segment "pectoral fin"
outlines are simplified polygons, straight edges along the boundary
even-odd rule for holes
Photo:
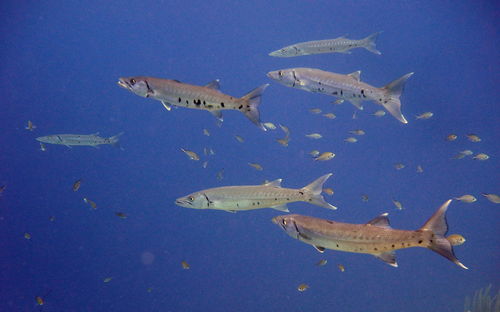
[[[379,259],[394,267],[398,267],[397,261],[396,260],[396,256],[394,251],[389,252],[379,254],[375,254],[374,256]]]
[[[236,211],[234,210],[223,210],[230,213],[236,213]]]
[[[164,101],[161,101],[161,102],[165,108],[166,109],[169,111],[171,110],[171,105],[168,103]]]
[[[287,208],[286,204],[281,205],[271,206],[270,208],[280,211],[285,212],[289,212],[288,208]]]
[[[324,247],[313,245],[313,246],[318,252],[323,253],[324,253],[325,249]]]
[[[362,101],[358,99],[354,98],[347,100],[353,105],[360,110],[363,110]]]
[[[222,112],[219,110],[211,110],[210,113],[214,115],[214,116],[217,120],[217,124],[220,126],[222,124],[223,120]]]

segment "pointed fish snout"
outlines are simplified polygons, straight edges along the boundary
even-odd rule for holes
[[[280,223],[279,222],[278,218],[280,217],[274,217],[273,219],[272,217],[272,222],[276,224]]]
[[[119,78],[118,82],[116,83],[121,87],[127,89],[129,89],[129,87],[127,83],[125,82],[123,78]]]

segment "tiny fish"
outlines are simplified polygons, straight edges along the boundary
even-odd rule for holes
[[[314,157],[316,157],[321,153],[317,150],[311,150],[313,151],[309,152],[310,155]]]
[[[394,163],[394,167],[396,170],[400,170],[406,167],[405,166],[405,165],[401,163],[396,163],[395,165]]]
[[[457,139],[457,135],[455,134],[449,134],[446,138],[447,141],[455,141]]]
[[[355,129],[357,130],[353,130],[349,131],[350,134],[359,135],[359,136],[361,135],[365,135],[366,132],[364,130],[360,129]]]
[[[95,202],[87,198],[83,198],[83,201],[88,204],[93,208],[91,209],[96,209],[97,207]]]
[[[42,297],[38,296],[35,297],[35,298],[37,305],[41,306],[44,305],[44,299]]]
[[[402,210],[403,208],[403,206],[401,202],[397,200],[393,199],[392,200],[392,201],[396,207],[397,209]]]
[[[274,123],[270,122],[266,122],[262,124],[265,125],[263,126],[269,130],[274,130],[276,129],[276,125],[275,127]]]
[[[6,187],[6,185],[2,185],[1,187],[0,185],[0,197],[2,195]]]
[[[276,141],[283,146],[287,147],[289,143],[289,139],[288,138],[285,138],[281,139],[277,139]]]
[[[341,272],[344,272],[345,270],[345,269],[344,265],[340,264],[338,264],[338,267]]]
[[[182,261],[181,264],[183,269],[187,270],[190,269],[190,265],[185,261]]]
[[[332,113],[325,113],[327,114],[323,114],[323,116],[329,119],[335,119],[336,117],[336,115]]]
[[[224,177],[224,169],[221,169],[218,173],[217,171],[216,178],[219,181],[223,179]]]
[[[203,134],[206,136],[210,136],[210,134],[209,130],[205,129],[203,129]]]
[[[423,173],[423,171],[424,171],[422,166],[420,165],[418,165],[416,171],[418,173]]]
[[[260,164],[256,163],[248,163],[248,165],[254,168],[259,171],[262,171],[263,169],[263,168]]]
[[[353,119],[357,119],[357,111],[354,111],[352,115],[352,119],[355,120]],[[361,108],[362,110],[362,105]]]
[[[382,117],[386,115],[386,112],[383,110],[380,110],[376,111],[374,114],[373,112],[373,116],[378,117]]]
[[[351,143],[356,143],[358,140],[354,137],[349,137],[343,140],[346,142]]]
[[[480,142],[481,140],[477,135],[473,134],[468,134],[466,135],[469,141],[474,142]]]
[[[465,151],[461,151],[452,158],[454,159],[462,159],[473,154],[474,153],[470,150],[463,150]]]
[[[72,186],[72,190],[75,192],[78,191],[81,185],[81,179],[80,179],[76,181],[75,181]]]
[[[309,109],[309,112],[313,114],[318,114],[322,112],[322,110],[318,108],[312,108],[314,109]]]
[[[334,194],[334,190],[331,188],[324,188],[322,191],[327,194],[329,195],[333,195]]]
[[[458,234],[452,234],[446,237],[446,238],[450,243],[453,247],[454,246],[462,245],[466,240],[462,235]]]
[[[342,103],[346,100],[342,99],[338,99],[334,101],[331,103],[337,105],[343,104]]]
[[[203,169],[207,168],[208,164],[208,161],[204,161],[202,165],[202,168],[205,168]]]
[[[37,126],[33,124],[29,119],[27,124],[28,125],[24,128],[30,131],[32,131],[37,128]]]
[[[362,201],[367,202],[369,199],[368,195],[364,194],[362,196],[361,194]]]
[[[326,161],[331,159],[335,157],[335,154],[331,152],[323,152],[317,157],[313,159],[316,161]]]
[[[305,135],[307,137],[313,139],[318,139],[322,138],[322,135],[318,133],[313,133]]]
[[[309,285],[305,284],[300,284],[297,289],[299,292],[303,292],[307,290],[308,288],[309,290]]]
[[[108,283],[114,278],[112,277],[107,277],[106,278],[105,277],[103,281],[104,283]]]
[[[46,151],[46,147],[44,143],[40,142],[40,150],[44,152]]]
[[[115,215],[122,219],[126,219],[128,216],[128,215],[122,212],[115,212]]]
[[[200,160],[200,158],[195,152],[183,149],[182,147],[181,150],[182,151],[192,160],[196,161]]]
[[[473,158],[473,159],[483,161],[489,159],[489,156],[488,155],[483,153],[480,153],[476,155]]]
[[[428,119],[432,117],[433,115],[433,113],[431,112],[425,112],[416,116],[416,119]]]
[[[495,194],[482,193],[482,195],[486,197],[487,199],[493,203],[499,204],[500,202],[500,196],[499,196]]]
[[[472,203],[478,200],[472,195],[466,194],[468,195],[463,195],[459,197],[454,198],[465,203]]]
[[[31,238],[31,234],[27,232],[25,233],[24,234],[24,238],[28,240],[32,239]]]
[[[322,259],[315,264],[318,266],[323,266],[327,264],[327,260],[326,259]]]
[[[235,135],[235,138],[238,142],[243,143],[245,141],[241,136],[237,135]]]

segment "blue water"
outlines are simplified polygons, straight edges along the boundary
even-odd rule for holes
[[[462,311],[464,298],[490,283],[499,289],[499,208],[481,196],[482,192],[500,194],[498,85],[499,9],[492,1],[281,1],[2,1],[0,15],[2,22],[1,46],[0,185],[7,185],[0,200],[0,311]],[[236,213],[192,210],[175,206],[174,199],[200,189],[225,185],[258,184],[267,179],[283,178],[283,186],[298,188],[331,171],[333,175],[327,183],[336,193],[324,198],[339,208],[336,212],[303,203],[289,204],[291,212],[361,224],[386,211],[394,228],[417,229],[448,198],[473,193],[479,201],[469,204],[453,201],[448,212],[449,233],[461,233],[468,241],[455,249],[457,257],[471,269],[464,270],[429,250],[414,248],[397,251],[399,267],[395,269],[368,255],[326,251],[322,256],[311,247],[291,238],[269,220],[281,212],[267,209]],[[200,86],[220,78],[222,92],[239,97],[261,84],[270,83],[260,107],[262,120],[284,124],[291,129],[291,141],[287,149],[274,141],[284,135],[279,130],[262,132],[238,112],[225,112],[225,121],[219,129],[210,113],[181,108],[167,112],[159,102],[139,97],[117,86],[118,77],[138,75],[169,78]],[[379,118],[370,115],[381,107],[367,101],[355,120],[351,118],[355,108],[347,102],[332,106],[334,98],[284,87],[266,78],[267,71],[292,67],[312,67],[345,74],[362,69],[361,80],[379,87],[409,72],[415,72],[408,82],[402,98],[402,111],[410,122],[405,126],[389,115]],[[381,57],[359,48],[348,54],[328,54],[290,58],[272,58],[267,53],[295,42],[339,37],[360,38],[381,30],[377,44]],[[124,150],[105,145],[100,148],[47,145],[47,152],[40,151],[36,136],[63,133],[90,134],[99,131],[103,137],[125,132],[120,140]],[[490,160],[451,159],[457,152],[468,149],[490,155]],[[332,161],[314,163],[307,152],[316,149],[337,153]],[[354,144],[342,142],[354,128],[367,132]],[[337,114],[335,121],[308,112],[312,107]],[[181,146],[203,156],[199,162],[191,161],[180,150]],[[415,120],[415,115],[428,111],[435,113],[430,120]],[[466,139],[468,132],[478,134],[483,141],[474,144]],[[312,141],[303,135],[318,131],[324,138]],[[212,147],[217,155],[204,157],[203,147]],[[38,127],[32,132],[23,129],[29,119]],[[402,212],[393,207],[393,197],[404,203]],[[258,172],[246,163],[259,162],[265,169]],[[73,193],[71,185],[82,178],[81,190]],[[83,202],[84,196],[96,202],[96,211]],[[452,143],[443,139],[452,132],[460,136]],[[307,292],[296,291],[300,283],[311,285]],[[329,261],[323,268],[314,264],[323,257]],[[37,307],[35,297],[44,297],[45,305]],[[225,178],[219,182],[215,175],[223,168]],[[405,163],[406,169],[394,170],[394,163]],[[127,213],[127,220],[114,216],[117,211]],[[181,268],[183,259],[192,266],[188,271]],[[238,134],[246,140],[243,144],[233,138]],[[416,173],[416,165],[422,165],[424,173]],[[361,194],[369,195],[369,202],[361,201]],[[211,132],[210,138],[202,134],[204,127]],[[208,168],[202,169],[201,162],[208,159]],[[345,272],[338,271],[337,264],[345,265]]]

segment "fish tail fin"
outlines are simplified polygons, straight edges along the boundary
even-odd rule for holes
[[[263,92],[270,84],[265,84],[253,90],[241,98],[247,103],[239,110],[244,113],[246,117],[260,128],[265,131],[267,130],[260,121],[260,114],[258,108],[261,101],[261,97]]]
[[[335,210],[338,208],[334,206],[325,201],[322,195],[321,194],[323,189],[323,185],[328,178],[333,174],[329,173],[320,177],[306,186],[302,188],[302,190],[311,193],[311,197],[308,201],[309,203],[317,205],[326,208]]]
[[[378,50],[376,48],[376,41],[377,37],[383,32],[376,32],[363,39],[365,43],[364,48],[371,52],[375,54],[379,55],[383,54]]]
[[[400,97],[404,89],[405,84],[408,78],[412,76],[415,73],[411,72],[397,79],[383,87],[382,89],[385,93],[385,97],[378,101],[388,112],[401,122],[406,124],[408,122],[403,115],[401,111],[401,106]]]
[[[456,257],[454,253],[453,247],[449,240],[445,236],[448,229],[446,218],[446,211],[448,207],[452,200],[450,199],[443,204],[425,223],[418,231],[428,231],[432,232],[433,236],[431,239],[430,247],[429,245],[428,248],[446,258],[462,268],[469,269],[459,261]]]
[[[123,135],[124,133],[125,132],[120,132],[120,133],[116,135],[109,138],[109,144],[110,144],[115,147],[122,149],[123,149],[120,145],[119,141],[119,137]]]

